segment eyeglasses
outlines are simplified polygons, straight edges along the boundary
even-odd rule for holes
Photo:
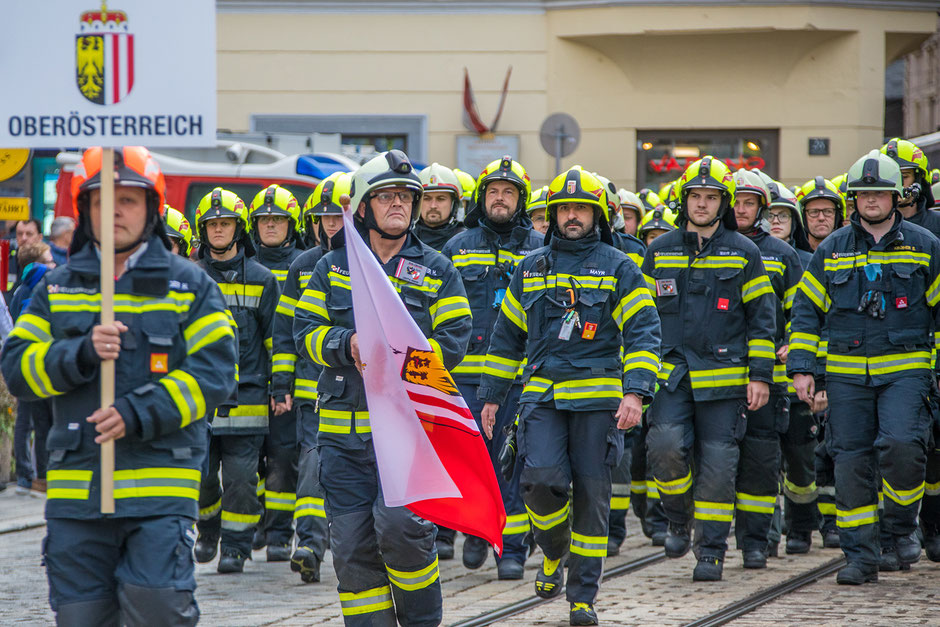
[[[392,203],[396,197],[405,203],[413,203],[415,196],[415,192],[408,190],[404,191],[385,191],[374,194],[372,197],[377,200],[380,205],[388,205]]]
[[[836,213],[835,209],[829,208],[824,209],[810,209],[806,210],[806,216],[812,218],[817,218],[823,216],[830,218],[834,217]]]
[[[776,222],[785,223],[791,221],[792,217],[790,213],[786,212],[778,213],[771,212],[766,215],[768,215],[768,219],[771,223]]]

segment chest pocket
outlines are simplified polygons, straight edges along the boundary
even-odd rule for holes
[[[425,293],[407,286],[402,286],[400,296],[410,314],[425,335],[430,336],[432,329],[430,310],[430,299],[429,295]]]
[[[741,301],[741,292],[743,273],[743,268],[720,268],[715,270],[714,279],[713,310],[720,314],[732,312]]]
[[[549,303],[544,290],[535,290],[523,293],[520,303],[526,314],[528,337],[533,340],[547,335],[546,326],[552,318],[560,318],[564,311]],[[552,311],[547,311],[545,307],[550,307]]]
[[[924,273],[919,269],[923,267],[912,264],[890,264],[895,302],[895,306],[900,309],[913,307],[920,304],[921,300],[925,298],[926,284]]]
[[[147,364],[151,379],[155,380],[160,378],[180,365],[185,357],[185,343],[177,332],[178,326],[176,319],[169,316],[161,316],[157,317],[148,317],[143,326],[143,335],[142,358]]]
[[[229,308],[238,329],[239,345],[239,353],[240,357],[246,356],[254,351],[256,338],[257,324],[255,317],[250,312],[243,308],[238,307]]]
[[[586,323],[591,323],[600,326],[601,321],[610,316],[610,314],[607,304],[611,292],[607,290],[593,289],[582,291],[579,297],[580,309],[579,314],[582,327]]]
[[[82,436],[82,425],[79,421],[78,422],[62,423],[53,424],[47,437],[46,446],[48,452],[49,460],[57,463],[62,461],[66,456],[70,452],[78,450],[81,444]]]
[[[835,308],[843,310],[857,310],[859,304],[860,294],[859,290],[860,286],[859,273],[853,268],[847,268],[835,271],[830,278],[828,292],[833,305]]]

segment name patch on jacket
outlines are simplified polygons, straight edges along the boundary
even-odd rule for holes
[[[670,278],[666,279],[656,279],[656,288],[657,296],[665,297],[677,295],[677,284],[675,279]]]

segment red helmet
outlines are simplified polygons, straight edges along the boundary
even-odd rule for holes
[[[140,187],[148,190],[148,208],[153,208],[162,216],[164,212],[166,186],[164,176],[158,164],[146,148],[139,146],[125,146],[114,150],[114,186]],[[85,151],[73,174],[71,188],[73,208],[78,216],[79,211],[88,207],[88,195],[91,190],[101,188],[102,147],[92,147]]]

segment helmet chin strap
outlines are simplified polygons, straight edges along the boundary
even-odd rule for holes
[[[210,251],[218,255],[224,254],[230,251],[237,243],[241,235],[242,228],[240,224],[239,224],[230,242],[225,247],[221,248],[214,247],[206,236],[204,239]]]
[[[369,203],[365,203],[365,210],[364,223],[367,229],[377,232],[381,238],[391,240],[399,240],[406,236],[410,230],[410,228],[406,229],[401,233],[397,235],[393,235],[386,232],[379,227],[376,221]],[[414,211],[414,207],[412,207],[412,215]]]
[[[887,215],[880,219],[876,220],[871,220],[864,217],[859,211],[859,218],[865,222],[870,225],[876,225],[881,224],[893,217],[897,209],[897,204],[896,202],[891,211]]]

